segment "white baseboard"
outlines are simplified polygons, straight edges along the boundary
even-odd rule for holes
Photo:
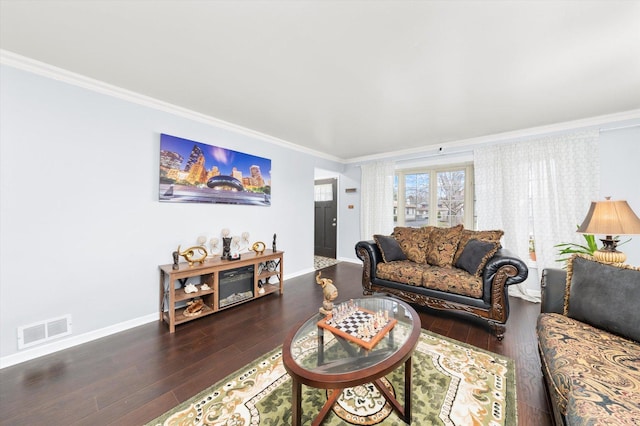
[[[308,268],[289,274],[286,275],[285,279],[285,283],[286,285],[286,280],[293,278],[310,273],[316,272],[314,271],[316,270],[312,267],[313,268]]]
[[[158,312],[113,325],[97,330],[71,337],[45,345],[26,350],[0,358],[0,369],[8,367],[47,355],[104,337],[142,325],[155,321],[159,321]]]
[[[154,313],[145,316],[120,323],[97,330],[79,335],[63,339],[27,350],[22,351],[0,358],[0,369],[8,367],[47,355],[82,344],[145,324],[155,321],[159,321],[158,313]],[[287,275],[286,279],[294,278],[306,274],[315,272],[314,268],[307,268]]]
[[[341,257],[336,260],[339,260],[345,262],[362,265],[362,261],[358,259],[343,257]]]
[[[157,312],[148,315],[123,322],[97,330],[79,335],[13,354],[0,358],[0,369],[6,368],[17,364],[31,360],[63,350],[123,331],[155,321],[159,320]],[[291,274],[286,277],[288,279],[315,272],[315,268],[307,268]],[[361,264],[360,260],[348,258],[340,258],[337,260],[357,264]],[[528,289],[529,293],[533,296],[541,296],[541,291]]]

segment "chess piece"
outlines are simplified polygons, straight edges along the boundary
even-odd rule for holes
[[[333,309],[333,301],[337,298],[338,294],[337,288],[333,284],[333,280],[326,278],[321,278],[321,271],[319,271],[316,280],[317,284],[321,286],[323,290],[323,294],[324,300],[321,308],[319,308],[319,312],[325,315],[329,315]]]

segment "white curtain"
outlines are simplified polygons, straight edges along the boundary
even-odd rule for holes
[[[395,171],[393,162],[377,162],[361,165],[361,240],[371,240],[374,234],[378,234],[389,235],[393,230],[393,180]]]
[[[576,226],[582,222],[589,208],[591,201],[596,200],[599,192],[599,179],[598,131],[592,131],[544,138],[511,144],[496,145],[474,150],[474,160],[476,207],[479,229],[504,229],[503,246],[524,260],[529,261],[529,238],[531,234],[535,242],[536,262],[538,269],[563,267],[556,260],[559,254],[555,244],[566,242],[584,243],[583,237],[576,233]],[[524,284],[510,287],[510,294],[535,301],[540,299],[530,294]]]

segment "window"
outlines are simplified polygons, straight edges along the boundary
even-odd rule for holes
[[[450,227],[461,223],[467,228],[474,229],[473,202],[473,170],[471,164],[440,168],[397,170],[394,180],[394,226],[408,226],[417,227],[429,225],[443,227]]]
[[[326,184],[315,184],[315,194],[314,201],[333,201],[333,188],[331,183]]]

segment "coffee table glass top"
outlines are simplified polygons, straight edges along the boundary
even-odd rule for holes
[[[327,319],[325,315],[318,313],[306,321],[297,331],[290,344],[291,356],[298,366],[310,373],[325,375],[341,375],[368,369],[383,362],[395,354],[406,344],[415,327],[414,318],[416,312],[403,302],[385,297],[370,297],[334,304],[334,312],[341,312],[341,305],[346,306],[342,311],[342,316],[349,317],[348,313],[353,311],[353,306],[371,314],[377,314],[377,320],[381,322],[380,329],[386,323],[394,325],[390,330],[382,332],[380,339],[370,350],[352,340],[358,340],[344,335],[352,329],[358,329],[354,333],[368,340],[375,337],[371,321],[367,320],[364,324],[348,324],[351,319],[342,320],[338,331],[332,331],[331,327],[327,328],[320,327],[318,323]]]

